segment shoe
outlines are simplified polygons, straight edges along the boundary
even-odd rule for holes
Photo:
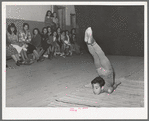
[[[43,55],[43,57],[48,58],[48,55]]]
[[[20,66],[20,63],[17,61],[16,65],[19,66]]]
[[[36,61],[39,62],[45,61],[44,60],[44,58],[40,58]]]

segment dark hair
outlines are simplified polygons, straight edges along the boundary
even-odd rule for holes
[[[75,30],[76,33],[76,29],[74,28],[71,29],[71,33],[72,35],[72,31]]]
[[[54,32],[58,33],[56,32],[58,31],[54,31],[52,33],[53,36]]]
[[[50,28],[52,33],[52,28],[49,26],[47,26],[47,32],[49,27]]]
[[[12,24],[9,24],[7,30],[9,34],[13,34],[12,33],[10,29],[12,27],[14,27],[14,32],[15,36],[17,33],[17,29],[14,23],[10,23]]]
[[[65,30],[61,31],[61,35],[63,32],[66,34]]]
[[[23,28],[24,30],[24,26],[27,25],[29,30],[29,24],[27,23],[23,23]]]
[[[43,32],[45,28],[47,31],[47,27],[43,27],[42,32],[43,33],[45,32]]]
[[[39,35],[40,33],[40,32],[38,28],[34,28],[32,32],[33,34],[34,35],[35,35],[34,32],[36,29],[38,32]]]
[[[91,82],[92,85],[98,83],[100,86],[101,87],[105,85],[105,83],[104,79],[99,76],[100,77],[97,77],[93,80]]]
[[[56,32],[59,28],[60,30],[61,32],[61,28],[59,27],[57,27]]]
[[[49,10],[46,12],[46,18],[48,16],[48,12],[50,12],[51,14],[50,18],[51,16],[52,18],[52,12]]]

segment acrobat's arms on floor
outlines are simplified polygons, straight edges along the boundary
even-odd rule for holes
[[[98,77],[97,77],[93,80],[91,81],[93,92],[93,93],[97,95],[101,93],[106,93],[111,94],[117,87],[117,86],[121,84],[121,82],[117,83],[116,83],[112,86],[106,86],[108,85],[104,83],[106,82],[102,79],[104,78],[101,78],[100,76]]]

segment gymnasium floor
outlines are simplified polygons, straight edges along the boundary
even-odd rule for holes
[[[87,106],[92,107],[143,107],[144,87],[144,57],[116,56],[107,56],[111,62],[115,70],[116,76],[116,80],[123,82],[111,95],[106,94],[96,95],[93,94],[91,88],[85,88],[84,85],[88,84],[93,79],[97,76],[91,55],[86,53],[82,55],[73,55],[75,56],[65,58],[59,57],[56,59],[50,60],[46,59],[45,61],[32,64],[33,65],[23,65],[17,68],[12,60],[8,60],[7,64],[12,66],[14,65],[17,69],[7,69],[6,86],[6,106],[9,107],[82,107]]]

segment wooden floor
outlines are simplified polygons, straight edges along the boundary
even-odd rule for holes
[[[63,58],[59,57],[56,59],[51,60],[51,61],[47,59],[43,62],[35,63],[29,66],[24,65],[16,68],[17,69],[8,69],[6,73],[7,74],[6,83],[6,106],[9,107],[82,107],[86,106],[91,107],[143,107],[144,87],[144,59],[141,57],[112,56],[108,56],[108,57],[112,64],[115,70],[116,74],[116,79],[122,81],[122,83],[111,95],[105,94],[97,95],[99,96],[93,94],[91,88],[85,88],[84,85],[90,83],[90,81],[96,77],[97,75],[93,61],[92,57],[88,53],[80,56],[74,55],[73,57]],[[10,65],[15,66],[13,61],[9,60],[7,63]]]
[[[144,94],[143,90],[144,86],[144,84],[142,80],[134,81],[136,80],[128,80],[124,78],[123,79],[115,80],[117,81],[121,81],[122,83],[113,93],[109,95],[105,93],[103,94],[97,95],[93,95],[92,89],[87,88],[83,87],[78,90],[75,90],[75,91],[56,99],[56,101],[60,102],[64,103],[65,103],[65,107],[66,105],[66,103],[73,104],[75,104],[71,106],[78,105],[79,105],[83,107],[119,107],[140,107],[144,106],[142,105]],[[59,104],[57,104],[56,102],[55,106],[59,107]],[[60,104],[61,106],[62,104],[60,103]],[[52,104],[53,106],[53,103]]]

